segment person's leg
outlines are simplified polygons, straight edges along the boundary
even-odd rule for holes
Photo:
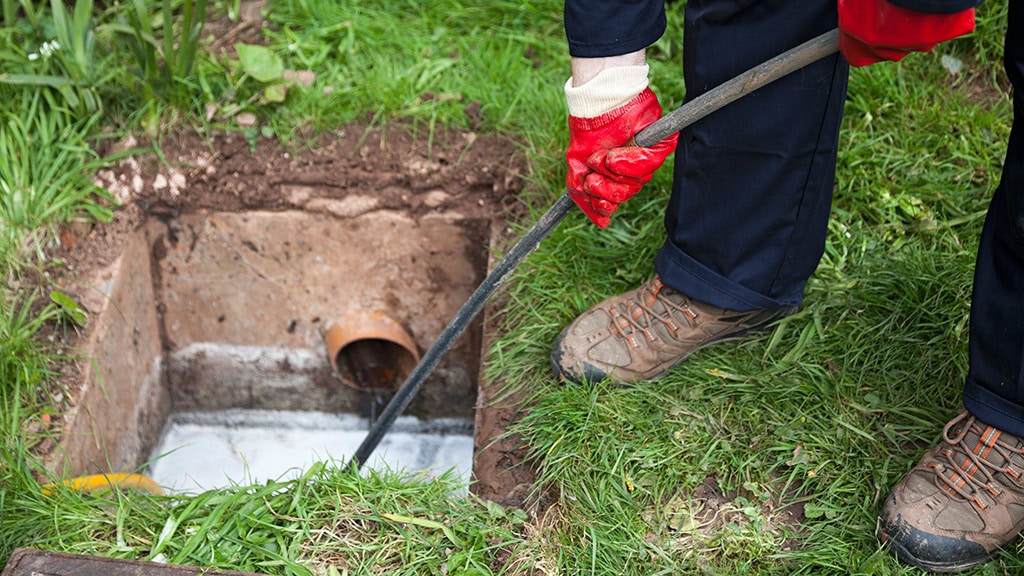
[[[609,378],[625,384],[656,377],[702,347],[713,343],[735,340],[791,312],[801,299],[803,287],[822,254],[834,179],[835,156],[848,73],[846,62],[836,54],[810,65],[711,114],[680,134],[672,196],[665,216],[668,237],[654,264],[659,275],[635,290],[602,301],[567,326],[553,346],[552,367],[559,377],[573,381]],[[689,0],[686,7],[683,45],[687,99],[691,99],[745,71],[836,26],[836,0]]]
[[[676,156],[673,192],[666,216],[667,239],[656,260],[656,269],[664,283],[696,300],[727,309],[741,311],[799,305],[806,281],[815,269],[823,251],[834,180],[837,143],[847,85],[848,66],[838,54],[814,63],[741,99],[681,132]],[[684,36],[684,70],[688,100],[771,57],[837,26],[835,1],[800,2],[755,0],[739,1],[692,0],[687,3]]]
[[[1024,528],[1024,420],[1024,204],[1024,40],[1024,10],[1016,3],[1010,2],[1004,64],[1013,89],[1014,118],[1001,180],[994,194],[983,229],[976,265],[971,309],[970,362],[963,398],[967,411],[947,425],[942,443],[927,453],[895,488],[885,503],[879,519],[878,536],[906,563],[933,570],[958,571],[987,561],[990,555],[1013,540]]]
[[[970,363],[964,391],[964,406],[982,420],[1012,434],[1024,436],[1024,140],[1024,13],[1011,3],[1007,35],[1005,65],[1013,90],[1014,118],[1001,180],[992,200],[982,233],[976,265],[972,300],[969,349]]]

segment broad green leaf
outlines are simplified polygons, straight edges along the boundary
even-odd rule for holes
[[[86,319],[86,315],[79,305],[73,301],[70,297],[59,291],[51,291],[50,295],[51,299],[61,310],[63,314],[75,324],[80,326],[84,325]]]
[[[806,518],[811,519],[815,519],[820,518],[825,515],[826,512],[825,509],[811,502],[807,502],[804,507],[804,514]]]
[[[264,90],[264,98],[270,102],[283,102],[286,96],[288,85],[281,83],[274,83],[266,86]]]
[[[284,70],[283,61],[271,50],[262,46],[239,43],[234,45],[239,56],[239,60],[245,72],[260,82],[272,82],[282,78]]]

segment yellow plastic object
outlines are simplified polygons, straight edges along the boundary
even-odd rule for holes
[[[128,488],[140,490],[159,495],[164,493],[162,487],[153,480],[145,476],[137,474],[111,473],[90,475],[73,478],[61,481],[63,485],[77,491],[88,492],[104,488],[114,487],[123,489]],[[42,491],[44,495],[51,496],[56,485],[51,483],[43,486]]]

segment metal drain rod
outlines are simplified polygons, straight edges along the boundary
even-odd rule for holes
[[[573,201],[565,192],[512,248],[463,305],[406,379],[379,417],[347,466],[361,469],[397,418],[407,407],[425,380],[489,298],[517,267],[561,221],[573,207]],[[637,134],[632,141],[638,146],[647,147],[684,128],[730,103],[776,80],[838,51],[838,30],[833,29],[750,69],[701,95],[661,118]]]
[[[360,468],[366,462],[399,415],[405,410],[423,383],[472,320],[480,311],[488,299],[516,268],[539,244],[571,210],[575,204],[567,194],[563,194],[519,241],[509,251],[463,305],[416,366],[376,420],[348,465]]]

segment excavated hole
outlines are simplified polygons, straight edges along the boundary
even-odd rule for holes
[[[414,218],[402,212],[381,210],[350,218],[303,212],[194,212],[150,220],[131,238],[108,289],[110,301],[90,345],[99,379],[85,389],[76,419],[67,427],[59,453],[65,467],[75,471],[120,471],[142,469],[167,488],[189,491],[295,475],[316,460],[347,461],[363,438],[372,418],[383,408],[397,383],[402,347],[374,338],[359,340],[341,350],[335,358],[350,379],[361,380],[370,391],[344,384],[332,366],[323,336],[338,319],[359,309],[385,313],[399,323],[422,355],[485,276],[491,221],[430,214]],[[481,319],[477,319],[449,352],[377,450],[370,467],[458,469],[468,482],[473,459],[473,423],[482,344]]]
[[[222,410],[280,409],[282,397],[300,405],[289,409],[366,419],[385,402],[336,381],[319,337],[329,323],[337,322],[352,293],[383,306],[414,335],[416,351],[422,355],[471,290],[450,263],[472,263],[474,282],[482,275],[490,245],[499,254],[516,239],[505,224],[526,215],[525,162],[520,145],[502,135],[461,130],[420,131],[416,125],[376,126],[358,122],[317,134],[305,134],[288,145],[264,137],[254,141],[238,132],[172,130],[155,143],[128,136],[117,142],[104,140],[100,156],[151,146],[162,154],[134,154],[97,173],[95,183],[109,190],[121,203],[109,224],[76,223],[59,229],[61,269],[52,270],[56,286],[89,313],[85,328],[51,335],[82,354],[61,365],[51,411],[26,422],[26,434],[36,439],[31,451],[46,462],[48,480],[112,471],[137,472],[173,410],[186,412]],[[505,392],[500,375],[476,383],[480,352],[501,328],[501,293],[483,311],[483,337],[476,323],[449,352],[408,413],[419,417],[444,418],[455,402],[431,396],[438,383],[466,388],[458,418],[465,418],[476,394],[472,491],[482,498],[521,507],[534,484],[535,472],[518,437],[506,433],[511,422],[522,415],[524,397]],[[301,216],[288,231],[245,229],[239,238],[207,239],[215,231],[242,229],[221,224],[247,219],[252,227],[279,222],[267,214]],[[339,266],[329,275],[312,256],[299,265],[294,261],[311,250],[335,264],[337,252],[365,265],[356,268]],[[231,245],[200,270],[193,263],[213,240]],[[400,254],[377,237],[415,245],[417,251]],[[166,283],[177,277],[190,278],[194,289],[169,290]],[[397,233],[376,225],[394,221]],[[443,224],[439,237],[428,231]],[[445,244],[454,234],[460,244]]]

